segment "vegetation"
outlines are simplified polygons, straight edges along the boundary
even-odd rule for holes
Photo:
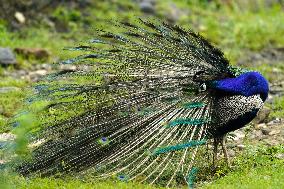
[[[282,181],[284,174],[283,170],[284,168],[284,160],[279,158],[279,155],[284,153],[284,146],[278,146],[273,147],[257,146],[259,147],[251,146],[241,154],[234,159],[231,170],[227,166],[222,167],[218,167],[216,171],[211,173],[211,178],[205,182],[200,180],[197,184],[198,188],[211,189],[220,188],[233,189],[246,188],[250,189],[267,188],[283,188],[284,184]],[[80,178],[67,177],[58,179],[54,178],[38,178],[26,179],[20,176],[6,172],[1,175],[2,184],[0,188],[19,188],[23,189],[27,188],[32,189],[39,189],[37,188],[46,189],[56,189],[58,188],[71,189],[75,188],[90,189],[96,188],[101,189],[106,189],[117,188],[122,189],[126,188],[149,189],[162,189],[163,187],[144,185],[132,182],[128,183],[109,181],[98,181],[88,177]],[[186,186],[181,188],[187,188]]]
[[[78,52],[66,51],[62,49],[91,39],[96,28],[102,28],[109,20],[126,20],[133,21],[140,17],[144,18],[165,19],[171,21],[175,19],[176,23],[199,32],[223,50],[227,58],[234,64],[238,64],[242,58],[259,53],[266,49],[284,47],[284,17],[283,6],[276,4],[268,6],[262,1],[249,1],[249,3],[238,3],[222,1],[181,1],[177,0],[157,1],[156,7],[158,11],[153,15],[143,14],[135,2],[126,0],[116,1],[104,1],[100,0],[82,9],[62,4],[48,10],[48,18],[53,21],[52,24],[44,19],[28,25],[15,32],[11,31],[8,21],[0,18],[0,46],[13,48],[20,47],[35,47],[47,49],[51,53],[51,57],[47,60],[38,60],[17,55],[18,66],[0,67],[0,87],[14,87],[14,89],[5,93],[0,91],[0,133],[12,131],[14,128],[7,124],[12,116],[21,110],[28,92],[27,88],[33,84],[30,79],[16,79],[6,73],[21,70],[31,71],[35,65],[46,63],[52,63],[75,56]],[[249,146],[245,151],[237,156],[233,162],[233,168],[223,167],[211,172],[207,179],[198,181],[198,187],[203,188],[284,188],[283,183],[280,179],[284,177],[284,161],[277,156],[284,153],[284,146],[271,147],[261,146]],[[115,183],[111,181],[97,181],[87,177],[81,178],[35,178],[27,179],[13,173],[2,171],[0,177],[0,188],[78,188],[147,188],[151,189],[158,187],[131,183]],[[284,73],[283,62],[276,62],[272,67],[267,60],[260,60],[259,64],[255,65],[251,62],[246,62],[244,66],[261,71],[272,84],[280,79],[274,76],[274,70],[278,69],[280,73]],[[272,103],[268,105],[272,110],[269,119],[284,118],[284,96],[275,98]],[[19,130],[14,132],[27,132]],[[4,153],[0,150],[0,156]]]

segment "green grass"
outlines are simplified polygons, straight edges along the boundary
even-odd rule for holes
[[[221,47],[232,63],[234,63],[242,56],[246,54],[246,51],[256,51],[273,46],[283,46],[284,42],[283,36],[284,34],[284,14],[281,7],[276,5],[268,9],[263,3],[263,1],[257,1],[260,5],[257,9],[252,0],[247,7],[240,8],[237,3],[232,2],[232,6],[222,6],[218,7],[216,3],[206,4],[202,6],[194,0],[191,4],[189,0],[187,4],[182,1],[176,1],[179,7],[192,12],[192,16],[184,16],[178,22],[186,27],[195,29],[211,41]]]
[[[74,188],[83,189],[132,189],[130,188],[137,189],[162,189],[162,187],[157,187],[135,183],[114,182],[110,181],[99,181],[87,180],[83,181],[75,178],[60,179],[50,178],[37,178],[28,180],[22,177],[18,176],[12,176],[9,174],[10,175],[6,175],[6,179],[10,179],[9,181],[5,180],[8,182],[3,182],[1,187],[0,183],[0,188],[3,189],[10,189],[14,188],[21,189],[76,189]]]
[[[11,128],[7,125],[8,119],[14,115],[16,111],[17,110],[22,108],[23,106],[24,99],[27,95],[27,91],[26,87],[30,84],[26,81],[22,80],[16,80],[8,77],[0,77],[1,81],[0,82],[0,88],[4,87],[12,87],[11,91],[4,92],[0,93],[0,113],[1,111],[0,118],[0,133],[3,132],[8,132]]]
[[[281,7],[277,5],[268,8],[261,1],[257,1],[259,5],[257,9],[253,3],[249,3],[248,7],[242,6],[238,6],[234,3],[230,6],[222,6],[218,7],[217,3],[203,4],[196,1],[173,1],[168,0],[156,2],[159,9],[157,15],[160,20],[171,10],[170,5],[174,2],[183,13],[177,22],[184,27],[194,29],[222,48],[228,57],[233,63],[245,52],[249,50],[256,51],[273,46],[283,46],[284,42],[283,36],[284,34],[284,13]],[[57,33],[52,29],[45,26],[44,24],[34,27],[23,28],[20,33],[12,33],[7,30],[3,22],[0,22],[0,46],[19,47],[35,47],[46,48],[52,53],[53,57],[68,58],[75,52],[61,52],[64,47],[74,45],[91,38],[96,29],[104,28],[106,21],[123,20],[134,21],[139,17],[143,17],[142,14],[134,3],[126,0],[113,3],[106,1],[99,1],[94,3],[94,7],[91,7],[83,11],[88,12],[89,16],[82,15],[79,10],[63,7],[57,7],[51,15],[64,24],[70,29],[69,33]],[[108,29],[113,29],[112,24],[108,24]],[[82,22],[86,22],[87,26],[83,26]]]
[[[170,4],[174,2],[182,13],[177,23],[187,28],[191,28],[195,31],[199,32],[222,49],[230,61],[234,64],[242,57],[246,56],[249,51],[258,52],[267,48],[284,46],[284,13],[280,6],[265,7],[260,0],[257,5],[251,2],[246,5],[238,5],[234,3],[230,6],[222,6],[218,8],[218,3],[200,3],[200,1],[189,1],[166,1],[157,1],[158,12],[157,16],[160,20],[172,10]],[[50,14],[69,29],[69,33],[59,33],[41,23],[36,26],[27,27],[18,32],[8,31],[5,22],[0,22],[0,46],[13,48],[20,47],[32,47],[45,48],[51,52],[51,57],[47,63],[51,63],[74,56],[79,52],[62,51],[63,47],[76,45],[93,38],[94,28],[103,28],[106,20],[126,20],[130,21],[137,20],[142,14],[132,1],[122,0],[115,3],[108,1],[96,1],[94,7],[87,8],[88,16],[83,15],[80,11],[71,8],[61,7],[57,8]],[[283,179],[284,162],[274,156],[278,153],[283,153],[283,146],[278,147],[251,147],[241,155],[234,159],[233,168],[220,167],[217,171],[208,176],[206,181],[198,181],[198,187],[203,188],[284,188]],[[48,178],[39,178],[27,179],[14,174],[4,173],[0,178],[0,188],[27,188],[31,189],[58,188],[66,189],[81,188],[91,189],[96,188],[108,189],[115,188],[133,188],[138,189],[146,188],[153,189],[157,187],[132,183],[116,183],[109,181],[99,182],[89,179],[68,178],[64,179]],[[11,128],[7,126],[8,119],[23,106],[23,100],[27,94],[21,90],[32,84],[29,81],[15,80],[11,78],[0,77],[0,87],[18,87],[20,91],[14,91],[0,95],[0,107],[1,111],[0,118],[0,132],[8,132]],[[270,117],[284,117],[284,97],[276,99],[271,107],[273,111]],[[37,60],[28,60],[18,55],[19,68],[30,69],[36,64],[44,62]],[[272,66],[265,64],[254,68],[260,71],[271,81],[275,81]],[[19,69],[14,67],[4,68],[0,67],[0,76],[7,69]],[[277,68],[284,71],[284,67],[279,63]],[[109,24],[107,29],[112,30],[113,25]],[[83,22],[88,24],[85,30]],[[248,62],[248,67],[252,67]],[[208,185],[203,183],[210,182]]]
[[[232,170],[228,172],[225,176],[213,181],[213,182],[202,187],[202,189],[220,189],[224,188],[229,189],[265,189],[269,188],[273,189],[284,188],[284,184],[283,180],[284,176],[284,159],[277,158],[277,155],[284,153],[284,146],[282,145],[274,147],[257,147],[251,146],[242,154],[234,160]],[[223,173],[220,170],[219,173]]]
[[[207,189],[241,189],[265,189],[269,188],[274,189],[283,188],[284,184],[283,180],[284,174],[284,159],[280,159],[276,156],[284,153],[284,145],[272,147],[258,146],[259,147],[250,146],[233,160],[231,169],[226,167],[219,167],[218,170],[212,173],[212,178],[206,181],[208,182],[199,181],[196,188]],[[60,178],[25,178],[16,174],[12,174],[8,172],[2,172],[0,179],[0,188],[3,189],[7,188],[34,189],[71,189],[75,188],[90,189],[110,189],[114,188],[123,189],[161,189],[164,187],[153,186],[130,182],[126,183],[118,181],[113,181],[109,180],[103,181],[97,181],[88,177],[76,178],[72,177]],[[187,185],[183,187],[177,187],[186,189]]]
[[[284,108],[283,110],[284,104],[284,96],[276,98],[270,106],[272,109],[273,110],[271,114],[270,115],[271,118],[283,118],[284,116]]]
[[[43,48],[48,50],[52,55],[49,61],[52,62],[56,61],[56,58],[60,57],[63,59],[71,56],[73,53],[66,51],[62,52],[64,47],[74,45],[75,41],[69,38],[62,34],[61,35],[44,27],[34,28],[35,27],[27,28],[23,28],[20,33],[12,33],[8,31],[4,25],[0,25],[0,46],[5,47],[9,47],[12,49],[20,47],[21,48]],[[24,57],[17,56],[17,60],[19,61],[20,65],[25,64]],[[26,64],[30,64],[32,62],[28,61],[30,62]],[[77,40],[80,41],[80,39]],[[27,66],[29,65],[24,65]]]

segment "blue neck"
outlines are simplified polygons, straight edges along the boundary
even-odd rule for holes
[[[235,78],[229,78],[212,82],[210,86],[215,89],[229,93],[242,95],[247,97],[250,96],[259,94],[262,100],[265,101],[267,98],[269,90],[268,82],[267,81],[260,73],[256,72],[247,72]]]

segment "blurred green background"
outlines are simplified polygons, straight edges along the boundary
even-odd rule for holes
[[[270,83],[271,90],[268,101],[262,113],[263,119],[249,127],[255,129],[261,124],[265,124],[267,129],[276,128],[273,124],[277,124],[277,134],[267,138],[269,142],[262,142],[260,147],[258,141],[254,140],[254,144],[241,152],[235,159],[235,169],[221,168],[212,174],[209,178],[199,182],[200,186],[206,188],[279,188],[284,188],[283,181],[284,175],[283,158],[274,158],[279,154],[283,154],[283,139],[284,98],[283,94],[284,88],[284,0],[73,0],[0,0],[0,133],[11,134],[13,127],[7,124],[12,116],[23,108],[24,100],[30,92],[29,87],[43,76],[54,71],[76,69],[71,66],[53,66],[57,62],[75,56],[78,52],[63,51],[64,47],[74,46],[93,38],[96,29],[112,30],[116,28],[109,23],[115,20],[137,22],[138,18],[164,21],[177,24],[200,33],[223,51],[232,64],[257,70],[263,73]],[[66,182],[60,179],[40,179],[28,180],[9,172],[0,172],[4,174],[0,180],[0,188],[97,188],[117,188],[115,184],[108,182],[99,184],[91,180],[86,181],[81,179],[66,178]],[[119,188],[146,188],[146,185],[132,184],[120,184]],[[4,165],[8,154],[0,148],[0,165]],[[0,143],[5,140],[4,135],[0,135]],[[1,180],[6,182],[1,187]],[[266,165],[271,167],[266,169]],[[243,179],[243,183],[238,182]]]

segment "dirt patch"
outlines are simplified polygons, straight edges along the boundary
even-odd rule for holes
[[[275,64],[283,64],[284,60],[284,47],[280,47],[278,48],[273,48],[265,49],[259,52],[248,52],[248,53],[245,57],[240,59],[237,63],[239,66],[243,66],[247,67],[249,63],[249,66],[258,66],[263,64],[264,63],[270,65],[275,66]]]

